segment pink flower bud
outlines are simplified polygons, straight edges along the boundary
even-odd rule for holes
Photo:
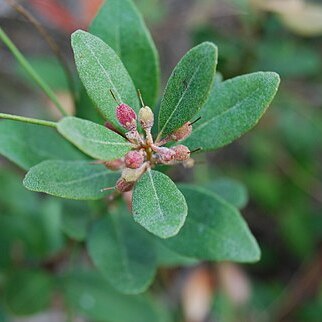
[[[116,160],[106,161],[105,160],[104,165],[109,169],[113,171],[119,170],[120,169],[124,167],[124,161],[121,159],[114,159]]]
[[[129,131],[134,130],[136,129],[137,125],[136,121],[137,117],[136,113],[135,112],[131,107],[127,105],[122,103],[123,104],[118,105],[116,111],[116,115],[119,122],[125,129]]]
[[[190,151],[186,146],[182,145],[179,145],[172,148],[170,149],[175,152],[174,159],[177,161],[185,161],[189,159],[190,157]]]
[[[125,156],[125,163],[126,167],[133,169],[137,169],[138,168],[142,165],[144,161],[144,157],[142,153],[138,151],[129,151]]]
[[[154,123],[154,115],[150,107],[146,106],[143,106],[139,111],[139,120],[141,125],[143,129],[152,128],[152,127]]]
[[[123,178],[119,178],[117,182],[116,183],[116,187],[115,185],[116,190],[118,190],[120,192],[126,192],[132,190],[133,186],[134,186],[134,182],[128,182],[124,179]]]
[[[170,135],[171,139],[171,140],[176,141],[180,141],[186,138],[190,135],[192,131],[192,127],[190,122],[185,123],[185,124]]]

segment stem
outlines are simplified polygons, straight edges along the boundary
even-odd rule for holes
[[[9,49],[16,59],[21,65],[29,75],[45,93],[48,97],[55,105],[62,115],[67,116],[68,114],[61,105],[58,100],[54,93],[48,85],[41,78],[35,71],[30,64],[24,57],[18,49],[9,38],[0,26],[0,38],[5,44]]]
[[[57,123],[55,122],[37,119],[31,118],[15,115],[0,113],[0,118],[5,119],[19,121],[23,122],[28,123],[45,126],[57,128]]]
[[[27,19],[36,29],[39,33],[44,39],[52,51],[60,62],[62,66],[66,76],[70,90],[74,100],[74,104],[76,104],[76,91],[73,78],[72,73],[67,62],[64,57],[58,45],[54,39],[40,23],[32,14],[14,0],[6,0],[16,11]]]

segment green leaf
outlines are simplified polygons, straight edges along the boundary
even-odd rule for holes
[[[239,209],[241,209],[245,207],[248,201],[248,193],[246,188],[243,184],[236,180],[230,178],[222,177],[207,183],[206,182],[205,187],[213,192],[218,195],[232,205]]]
[[[260,250],[256,241],[238,210],[230,205],[224,200],[204,189],[186,185],[182,185],[180,188],[187,200],[189,211],[185,224],[177,236],[163,241],[167,247],[183,255],[204,260],[222,261],[227,260],[239,262],[254,262],[259,260],[260,256]]]
[[[47,127],[19,122],[6,120],[0,121],[0,154],[1,154],[22,168],[26,170],[42,161],[51,159],[72,160],[79,160],[84,159],[85,156],[57,133],[55,129]]]
[[[190,50],[181,60],[175,68],[168,81],[161,103],[159,115],[159,137],[168,135],[188,121],[198,112],[208,98],[209,91],[213,82],[214,78],[217,61],[217,48],[213,43],[205,42]]]
[[[230,143],[255,126],[264,113],[274,97],[277,91],[280,80],[278,74],[271,72],[258,72],[233,78],[215,85],[212,90],[208,100],[201,112],[201,120],[194,124],[192,134],[184,142],[191,150],[200,147],[204,150],[211,150],[216,149]]]
[[[76,104],[76,107],[75,116],[80,118],[89,120],[95,123],[102,124],[104,124],[104,119],[103,117],[95,107],[95,106],[90,98],[87,93],[85,88],[83,84],[79,81],[78,88]]]
[[[97,222],[93,227],[88,237],[88,251],[94,263],[98,269],[114,288],[123,293],[130,294],[134,294],[142,292],[146,290],[152,281],[155,274],[156,266],[156,261],[153,244],[149,243],[149,237],[146,231],[133,221],[132,215],[122,207],[118,212],[109,215]]]
[[[35,313],[45,309],[50,303],[50,299],[53,287],[53,284],[50,276],[46,272],[34,270],[32,271],[25,270],[23,271],[14,272],[10,277],[5,289],[5,300],[11,311],[18,315],[25,315]]]
[[[82,241],[86,238],[87,226],[89,225],[91,217],[91,210],[87,203],[82,201],[73,201],[65,200],[62,205],[62,211],[61,224],[60,226],[63,232],[71,238],[78,241]]]
[[[61,134],[68,140],[76,146],[83,152],[96,159],[108,161],[109,160],[113,160],[121,157],[131,150],[131,144],[125,138],[101,125],[89,121],[74,117],[66,117],[59,121],[57,127],[60,134]]]
[[[64,296],[67,304],[85,316],[96,321],[139,322],[161,322],[161,318],[154,302],[146,296],[138,295],[125,295],[118,292],[111,287],[106,280],[101,277],[97,272],[80,272],[71,274],[65,278],[64,283],[65,292]]]
[[[180,254],[170,249],[164,245],[163,241],[156,237],[154,241],[155,245],[155,251],[157,256],[157,260],[158,266],[165,267],[187,266],[192,265],[196,265],[199,261],[199,260],[189,257]]]
[[[128,71],[136,87],[141,90],[144,100],[147,105],[154,106],[158,95],[159,79],[159,61],[158,54],[150,34],[146,26],[140,13],[131,0],[107,0],[90,26],[90,32],[102,39],[117,53]]]
[[[187,205],[184,197],[170,178],[161,172],[148,170],[136,184],[134,188],[133,197],[132,210],[135,221],[152,233],[162,238],[168,238],[177,234],[180,229],[183,225],[187,214]]]
[[[93,164],[82,161],[45,161],[31,168],[24,179],[23,183],[26,188],[33,191],[44,192],[56,196],[69,199],[84,200],[93,200],[102,198],[106,195],[107,191],[101,191],[102,188],[114,186],[119,174],[106,169],[103,165]]]
[[[119,124],[116,117],[116,108],[117,104],[112,97],[110,90],[112,90],[118,100],[131,106],[134,110],[138,111],[140,107],[135,87],[128,73],[117,54],[110,47],[97,37],[81,30],[78,30],[72,34],[72,46],[74,51],[75,61],[79,75],[90,97],[103,116],[117,128],[123,130]]]
[[[0,171],[0,186],[6,188],[2,190],[0,196],[0,213],[11,213],[16,215],[35,212],[38,208],[38,200],[37,195],[27,190],[23,187],[21,183],[22,179],[21,176],[12,171],[7,171],[10,169],[2,168]]]

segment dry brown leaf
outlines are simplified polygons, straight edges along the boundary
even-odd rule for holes
[[[220,284],[222,288],[229,298],[233,304],[238,306],[247,303],[250,297],[251,293],[251,289],[250,284],[248,278],[244,272],[241,267],[236,264],[231,263],[227,262],[224,262],[217,265],[217,272]]]
[[[209,312],[212,299],[213,295],[213,288],[212,277],[210,271],[204,266],[198,266],[193,269],[189,274],[185,282],[185,284],[182,290],[182,305],[185,318],[185,321],[190,322],[200,322],[204,321],[207,316]]]

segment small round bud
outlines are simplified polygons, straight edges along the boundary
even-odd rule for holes
[[[190,122],[185,123],[185,124],[170,135],[171,139],[171,140],[176,141],[180,141],[186,138],[190,135],[192,131],[192,127],[190,123]]]
[[[116,113],[117,118],[119,122],[125,129],[129,131],[134,130],[136,129],[137,125],[136,121],[137,117],[137,116],[134,110],[129,106],[125,104],[121,104],[117,106]]]
[[[185,161],[189,159],[190,157],[190,151],[186,146],[182,145],[179,145],[172,148],[170,149],[175,152],[174,159],[177,161]]]
[[[120,169],[124,167],[124,161],[121,159],[114,159],[116,160],[106,161],[105,160],[104,165],[109,169],[113,171],[119,170]]]
[[[141,125],[143,129],[152,128],[152,127],[154,123],[154,115],[150,107],[146,106],[143,106],[139,111],[139,120]]]
[[[138,151],[130,151],[125,155],[125,159],[124,159],[126,167],[128,168],[135,169],[139,168],[143,163],[144,161],[144,157],[142,153]]]
[[[127,192],[131,190],[132,190],[133,186],[134,186],[134,182],[128,182],[124,179],[123,178],[119,178],[117,182],[116,183],[116,187],[115,185],[116,190],[118,190],[120,192]]]

